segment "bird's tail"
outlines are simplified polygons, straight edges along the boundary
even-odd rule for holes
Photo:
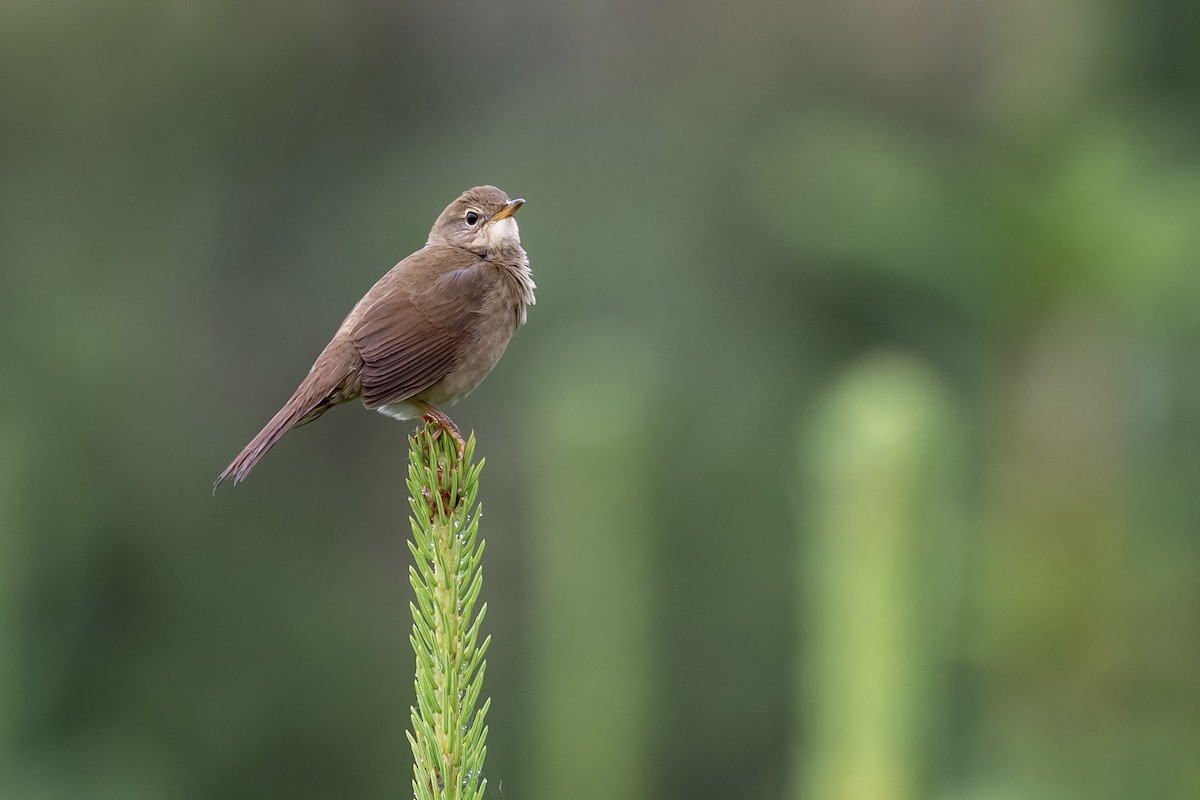
[[[320,358],[309,374],[286,403],[219,476],[214,483],[214,491],[222,482],[231,477],[234,485],[242,481],[274,444],[290,430],[313,420],[338,403],[353,398],[344,391],[347,374],[329,375]]]

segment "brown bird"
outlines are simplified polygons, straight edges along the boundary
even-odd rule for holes
[[[465,444],[460,431],[439,406],[451,405],[477,387],[499,360],[516,329],[525,322],[527,307],[535,302],[534,285],[514,214],[525,203],[490,185],[469,189],[445,209],[435,222],[425,246],[397,264],[354,306],[290,399],[218,477],[213,488],[229,477],[238,484],[278,440],[291,429],[315,419],[334,406],[360,397],[365,406],[401,420],[421,417],[453,436],[461,458]]]

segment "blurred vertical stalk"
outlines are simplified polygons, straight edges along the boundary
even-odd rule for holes
[[[531,698],[530,798],[542,800],[634,800],[649,796],[648,769],[649,566],[646,440],[649,432],[648,410],[643,406],[649,367],[635,355],[644,350],[606,330],[563,336],[537,365],[542,400],[531,412],[532,479],[537,488],[532,515],[532,581],[531,681],[537,692]]]
[[[473,464],[474,435],[468,440],[464,457],[459,461],[453,440],[445,434],[434,440],[431,427],[410,436],[409,476],[412,538],[408,543],[416,564],[410,567],[410,579],[416,598],[410,605],[414,626],[410,640],[416,655],[416,706],[412,708],[409,739],[414,757],[413,795],[420,800],[470,800],[483,797],[486,781],[482,777],[487,731],[484,721],[490,700],[477,707],[486,665],[484,657],[491,637],[478,644],[479,626],[486,612],[486,603],[473,613],[482,587],[481,558],[485,544],[478,536],[479,509],[475,506],[482,463]]]
[[[898,354],[877,354],[852,366],[819,403],[816,415],[800,434],[802,526],[798,570],[800,636],[797,663],[797,718],[804,734],[794,756],[794,796],[827,800],[906,800],[930,795],[927,771],[936,757],[935,706],[950,645],[953,576],[960,571],[964,543],[955,523],[959,464],[955,416],[941,383],[920,362]]]

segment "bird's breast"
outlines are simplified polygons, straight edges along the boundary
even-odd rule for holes
[[[476,321],[459,354],[454,367],[435,388],[436,394],[443,395],[442,402],[454,402],[474,390],[490,372],[498,362],[519,325],[524,305],[517,291],[506,281],[502,281],[487,297],[475,317]]]

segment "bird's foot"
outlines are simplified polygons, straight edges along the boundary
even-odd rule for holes
[[[433,435],[436,440],[444,430],[454,440],[459,461],[464,458],[466,443],[459,429],[450,417],[432,405],[418,400],[419,406],[423,412],[422,420],[437,427]]]

